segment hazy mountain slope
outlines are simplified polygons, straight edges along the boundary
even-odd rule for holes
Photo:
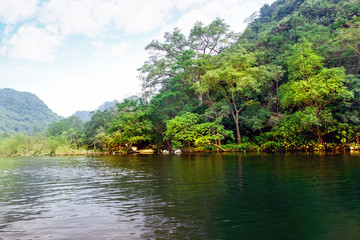
[[[106,102],[100,106],[96,110],[92,111],[79,111],[75,112],[72,116],[76,116],[77,117],[84,122],[86,122],[90,120],[91,118],[92,112],[100,111],[104,111],[110,109],[115,109],[116,107],[116,103],[120,103],[116,100],[115,100],[111,102]]]
[[[57,121],[61,118],[50,110],[37,96],[31,93],[27,92],[22,92],[16,91],[12,89],[4,88],[6,89],[0,89],[0,133],[15,133],[19,132],[24,133],[32,133],[40,131],[44,129],[52,122]]]

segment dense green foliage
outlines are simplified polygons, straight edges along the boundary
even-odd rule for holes
[[[149,59],[139,69],[144,92],[143,98],[129,99],[117,105],[117,110],[112,109],[93,113],[90,120],[84,124],[74,118],[65,119],[50,126],[46,134],[49,139],[62,139],[66,145],[76,148],[83,148],[108,151],[129,151],[132,147],[160,149],[205,150],[265,150],[274,151],[301,150],[305,151],[356,148],[360,146],[360,75],[359,71],[360,55],[360,3],[356,1],[334,0],[279,0],[270,5],[264,5],[258,15],[254,14],[249,25],[243,34],[232,33],[222,19],[216,19],[207,26],[200,22],[196,22],[187,37],[178,29],[164,35],[164,41],[153,40],[146,48],[149,53]]]
[[[68,138],[70,137],[65,135],[55,136],[48,137],[43,134],[30,135],[26,134],[19,134],[9,135],[3,134],[0,138],[0,155],[39,155],[46,154],[50,155],[57,154],[80,154],[86,153],[86,149],[78,147],[70,142],[73,142]]]

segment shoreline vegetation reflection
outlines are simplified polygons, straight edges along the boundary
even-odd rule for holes
[[[234,153],[210,154],[98,156],[38,157],[0,158],[0,191],[2,197],[0,201],[0,239],[48,238],[63,239],[232,239],[358,239],[360,235],[360,200],[359,196],[360,172],[359,156],[328,154],[276,154],[254,153],[244,154]]]

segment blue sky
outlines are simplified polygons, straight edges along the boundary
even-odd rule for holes
[[[217,17],[223,18],[233,31],[240,32],[245,28],[244,20],[266,3],[272,4],[273,0],[91,0],[0,0],[0,88],[12,88],[19,91],[25,91],[34,93],[57,114],[66,117],[78,110],[93,110],[106,101],[121,100],[132,95],[139,95],[141,90],[137,69],[141,66],[148,56],[144,48],[153,39],[161,40],[164,32],[171,31],[176,27],[180,28],[185,34],[191,29],[196,21],[201,21],[208,24]]]

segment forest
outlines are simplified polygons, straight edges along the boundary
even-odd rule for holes
[[[135,147],[139,149],[198,151],[323,151],[360,149],[360,2],[340,0],[279,0],[270,5],[266,5],[246,20],[250,23],[242,34],[230,31],[231,27],[219,18],[206,25],[200,22],[195,23],[189,34],[183,34],[179,28],[164,34],[164,39],[151,41],[145,48],[150,57],[138,69],[143,91],[142,96],[125,100],[117,105],[117,109],[93,112],[90,120],[84,123],[74,116],[52,123],[47,130],[33,135],[19,134],[12,135],[4,134],[0,138],[0,154],[6,155],[27,154],[43,154],[92,152],[127,153]]]

